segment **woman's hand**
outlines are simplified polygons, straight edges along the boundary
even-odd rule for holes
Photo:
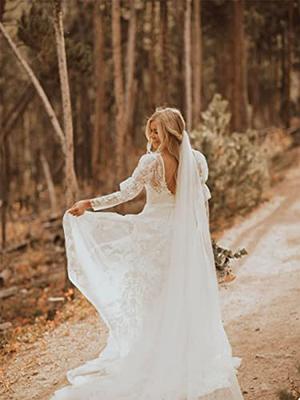
[[[79,216],[83,214],[87,208],[91,208],[91,205],[90,200],[82,200],[77,202],[69,209],[66,211],[68,212],[75,216]]]

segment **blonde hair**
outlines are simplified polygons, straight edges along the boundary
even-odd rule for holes
[[[179,161],[179,155],[180,145],[182,141],[183,136],[183,132],[185,129],[185,122],[183,117],[181,113],[177,108],[169,107],[157,107],[155,111],[148,119],[146,124],[145,135],[149,142],[150,132],[150,126],[151,122],[155,120],[158,126],[158,131],[162,139],[159,148],[166,147],[169,153],[174,156],[178,163]]]
[[[158,129],[158,133],[160,137],[161,141],[158,150],[161,148],[167,148],[168,152],[174,157],[177,163],[176,171],[173,178],[177,181],[177,175],[179,162],[180,150],[180,145],[182,141],[183,137],[183,133],[185,129],[186,124],[184,119],[181,113],[177,108],[169,107],[157,107],[155,111],[149,118],[146,124],[145,134],[149,144],[150,132],[150,126],[151,122],[155,120],[157,123]]]

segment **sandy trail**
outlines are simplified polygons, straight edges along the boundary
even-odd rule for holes
[[[271,200],[262,205],[250,215],[241,220],[219,240],[221,244],[228,245],[235,249],[239,247],[246,247],[249,254],[233,267],[238,279],[230,283],[221,285],[220,292],[224,323],[233,349],[233,354],[242,358],[242,362],[238,376],[246,400],[262,399],[266,400],[277,399],[277,389],[300,387],[300,346],[300,195],[300,169],[296,166],[287,171],[285,180],[272,189]],[[0,394],[0,399],[33,400],[46,400],[55,389],[66,384],[65,372],[89,359],[96,357],[106,342],[107,330],[92,310],[90,316],[78,322],[67,321],[24,350],[13,356],[5,369]],[[5,385],[5,378],[11,383],[8,389]]]
[[[249,255],[241,260],[234,269],[237,277],[233,284],[223,285],[220,292],[225,328],[229,336],[233,349],[233,354],[242,357],[242,364],[239,371],[239,380],[244,391],[244,395],[247,400],[262,399],[267,400],[278,399],[277,390],[296,388],[300,391],[300,249],[300,168],[296,166],[287,172],[286,179],[272,190],[272,200],[263,205],[244,220],[227,232],[220,241],[221,244],[232,246],[232,248],[243,246],[247,248]]]

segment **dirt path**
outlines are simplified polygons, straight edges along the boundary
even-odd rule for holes
[[[224,235],[220,242],[233,248],[246,247],[250,254],[233,267],[238,279],[228,284],[222,284],[220,290],[224,322],[233,350],[233,354],[242,358],[242,362],[238,376],[246,400],[262,399],[266,400],[277,399],[276,390],[287,388],[300,387],[300,228],[300,170],[295,167],[287,172],[286,179],[272,190],[272,199],[236,225]],[[91,309],[88,317],[76,322],[67,321],[35,343],[13,356],[3,372],[0,399],[33,400],[46,400],[55,389],[67,383],[65,377],[65,372],[89,359],[96,357],[106,342],[107,331],[104,325],[99,322],[96,313]]]
[[[233,354],[242,357],[242,364],[239,371],[239,380],[244,391],[245,399],[249,400],[260,399],[269,400],[278,399],[277,390],[296,388],[300,391],[300,195],[300,171],[299,166],[289,170],[284,181],[273,189],[272,200],[262,206],[243,222],[237,225],[225,234],[219,243],[235,247],[243,246],[247,248],[249,255],[240,261],[239,265],[234,268],[237,278],[233,284],[223,285],[221,292],[223,315],[226,330],[230,338],[233,349]]]

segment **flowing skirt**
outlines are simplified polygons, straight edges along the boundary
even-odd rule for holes
[[[240,357],[232,357],[231,348],[221,321],[213,326],[205,316],[209,314],[205,275],[196,283],[202,298],[201,309],[194,309],[200,305],[190,305],[194,314],[199,314],[200,321],[192,317],[192,325],[186,314],[190,311],[182,308],[174,298],[174,307],[165,305],[167,287],[173,282],[170,273],[170,250],[174,209],[173,203],[146,205],[142,212],[136,215],[128,214],[124,216],[111,212],[85,212],[81,217],[75,217],[66,212],[63,218],[63,226],[65,234],[69,278],[94,306],[109,329],[109,337],[106,347],[97,358],[69,371],[66,376],[71,384],[55,392],[51,400],[227,400],[239,400],[243,399],[236,375],[241,361]],[[200,332],[196,340],[190,333],[194,325]],[[179,285],[184,288],[184,282]]]

